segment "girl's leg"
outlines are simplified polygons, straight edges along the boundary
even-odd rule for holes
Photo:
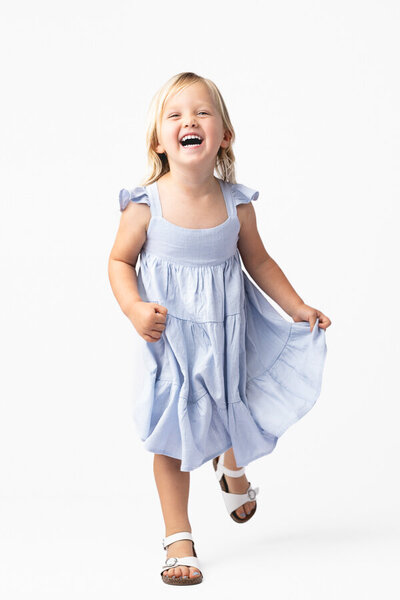
[[[245,493],[249,485],[246,475],[239,477],[235,478],[225,475],[230,493]],[[224,453],[224,464],[228,469],[235,470],[239,470],[236,463],[232,446],[228,451]],[[236,513],[243,518],[252,511],[255,505],[255,501],[250,501],[236,509]]]
[[[180,471],[181,461],[177,459],[161,454],[154,454],[153,470],[161,504],[162,512],[165,524],[165,537],[181,531],[185,531],[192,532],[188,516],[188,504],[190,481],[190,473]],[[191,540],[180,540],[169,545],[167,551],[166,557],[173,557],[194,556],[193,547]],[[170,577],[174,576],[177,577],[181,576],[198,577],[194,573],[199,571],[194,567],[179,566],[164,572]]]

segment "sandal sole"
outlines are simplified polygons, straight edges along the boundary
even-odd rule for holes
[[[168,577],[162,576],[162,579],[164,583],[171,585],[176,585],[181,586],[188,585],[192,585],[201,583],[203,581],[203,577],[201,574],[200,576],[193,578],[183,579],[182,577],[174,579]]]

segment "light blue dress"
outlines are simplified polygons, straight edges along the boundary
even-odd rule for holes
[[[143,301],[156,302],[168,308],[165,328],[158,342],[147,342],[139,335],[143,348],[145,384],[134,405],[134,420],[144,446],[149,452],[167,455],[181,460],[181,471],[191,471],[233,447],[238,468],[272,452],[280,436],[312,408],[320,393],[326,353],[325,331],[315,323],[312,333],[308,322],[289,322],[277,311],[243,271],[237,243],[240,226],[236,208],[238,204],[257,200],[259,193],[245,185],[226,182],[218,178],[226,203],[228,218],[217,227],[196,229],[180,227],[166,220],[162,214],[157,182],[130,190],[122,189],[119,195],[120,211],[124,210],[130,201],[150,205],[151,216],[146,239],[141,251],[138,275],[138,290]]]

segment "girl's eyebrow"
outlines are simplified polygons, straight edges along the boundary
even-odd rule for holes
[[[206,107],[211,108],[211,104],[210,104],[207,102],[201,102],[196,105],[198,107],[196,108],[202,107]],[[175,111],[179,110],[179,109],[175,107],[172,107],[167,109],[167,112]]]

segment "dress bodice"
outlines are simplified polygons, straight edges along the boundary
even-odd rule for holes
[[[241,184],[233,184],[217,178],[223,194],[228,216],[226,220],[217,226],[209,228],[187,228],[176,225],[165,219],[162,213],[157,181],[145,186],[138,187],[131,191],[124,189],[120,191],[120,205],[122,211],[130,201],[146,202],[150,207],[151,217],[147,232],[147,238],[140,253],[149,253],[178,263],[196,266],[215,265],[222,263],[236,253],[240,227],[236,206],[241,203],[247,203],[258,198],[258,192]]]

